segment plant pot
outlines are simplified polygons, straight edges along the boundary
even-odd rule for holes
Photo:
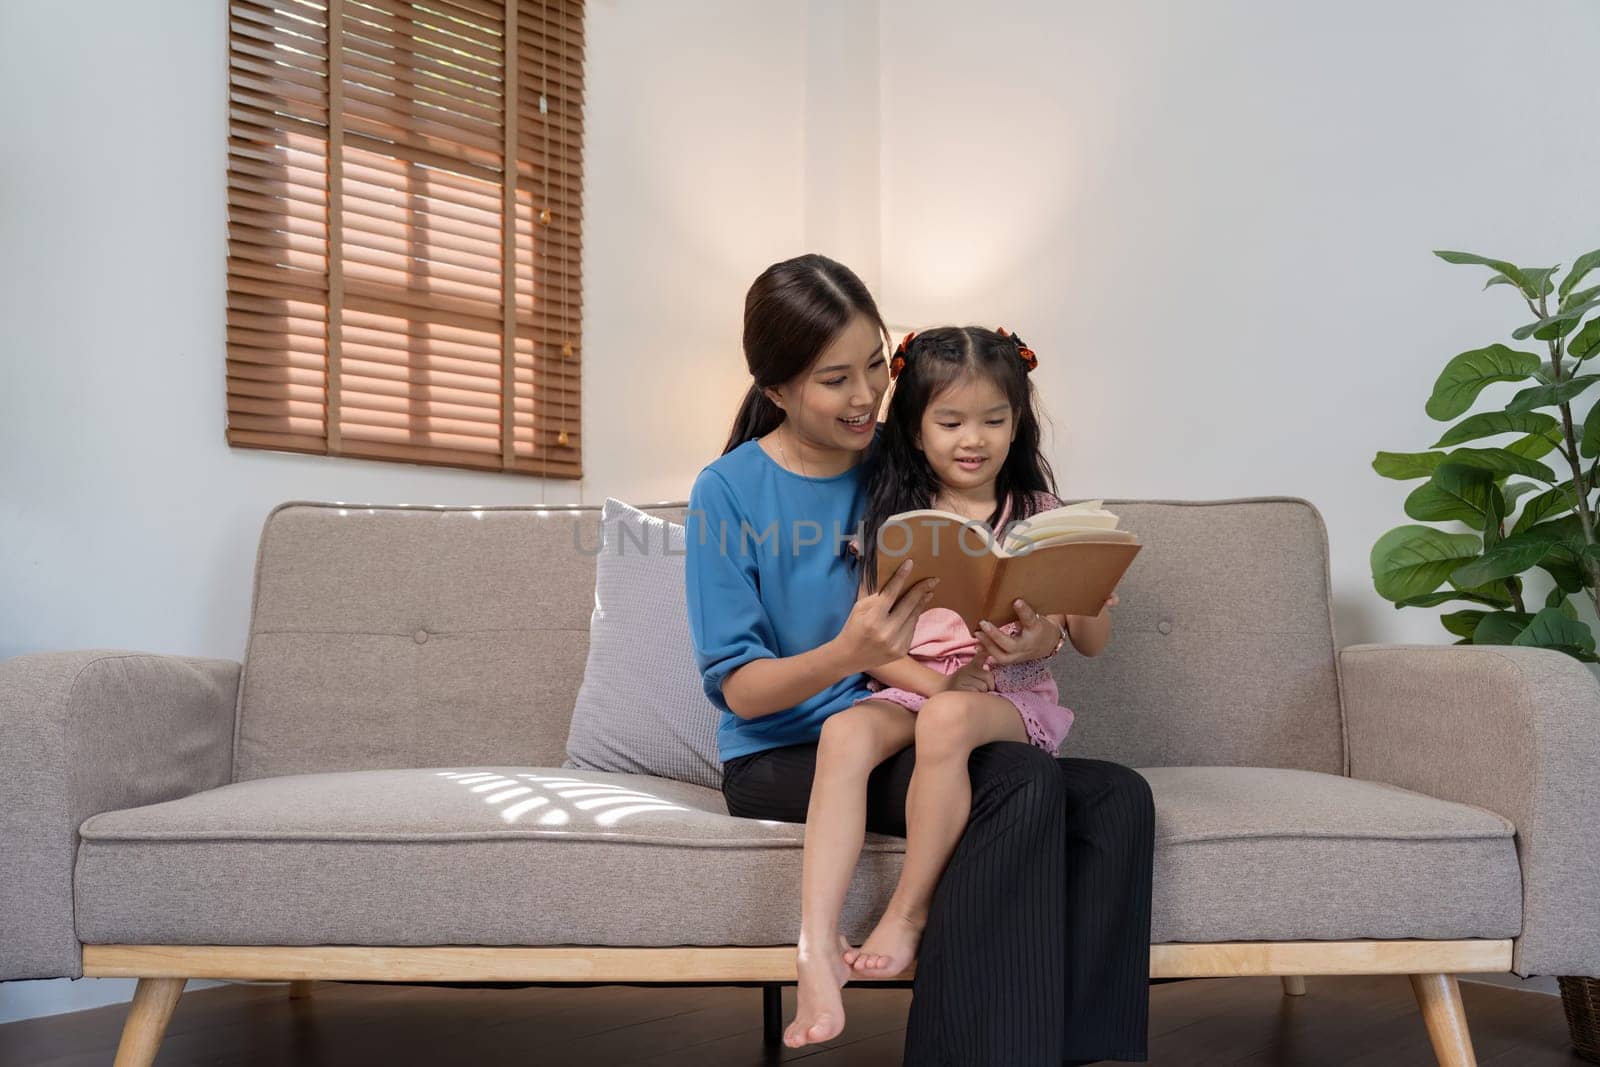
[[[1583,1059],[1600,1064],[1600,977],[1561,976],[1558,980],[1569,1028],[1569,1034],[1575,1050]]]

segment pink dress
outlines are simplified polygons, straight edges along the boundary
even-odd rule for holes
[[[1054,756],[1073,722],[1074,712],[1060,705],[1058,687],[1048,668],[1048,658],[1007,665],[996,665],[993,670],[996,694],[1016,706],[1030,742]],[[957,613],[945,608],[929,608],[918,619],[909,653],[918,663],[949,676],[968,664],[981,646]],[[928,698],[909,690],[886,686],[871,677],[868,683],[873,692],[860,700],[875,699],[892,701],[915,713]],[[1037,511],[1060,506],[1060,501],[1050,494],[1039,494]],[[1015,636],[1021,625],[1013,622],[1001,627],[1002,632]],[[1000,521],[1003,528],[1008,516],[1003,514]]]

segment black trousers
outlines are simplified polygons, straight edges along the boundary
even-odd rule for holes
[[[1130,768],[1103,761],[1052,757],[1032,745],[1006,741],[980,746],[969,759],[973,803],[968,826],[936,890],[919,952],[902,1062],[910,1067],[1058,1067],[1065,1063],[1147,1059],[1149,950],[1153,835],[1153,804],[1147,782]],[[724,763],[724,796],[734,816],[805,822],[815,767],[815,743],[753,753]],[[916,753],[910,747],[876,767],[868,782],[867,829],[905,837],[905,801]]]

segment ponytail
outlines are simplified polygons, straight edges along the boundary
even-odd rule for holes
[[[776,406],[757,384],[752,383],[747,392],[736,415],[730,435],[721,454],[725,455],[747,441],[764,436],[784,422],[784,412]]]

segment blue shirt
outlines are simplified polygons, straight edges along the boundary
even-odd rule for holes
[[[865,495],[858,465],[836,476],[810,479],[782,467],[752,438],[702,469],[691,489],[686,527],[686,582],[690,628],[705,694],[723,712],[717,735],[722,761],[770,748],[817,741],[825,719],[870,693],[864,673],[846,676],[798,705],[753,719],[744,719],[730,711],[722,692],[723,679],[735,669],[756,659],[789,657],[819,647],[839,634],[856,600],[858,571],[844,547],[864,517]]]

